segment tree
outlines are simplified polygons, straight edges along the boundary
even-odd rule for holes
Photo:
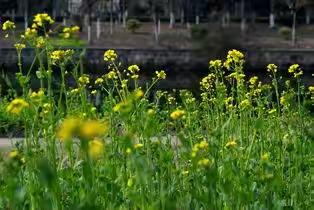
[[[92,41],[91,37],[92,25],[92,13],[94,6],[101,0],[82,0],[82,1],[79,11],[80,9],[80,14],[84,15],[87,14],[88,34],[88,42],[91,43]],[[81,15],[81,21],[83,17]]]
[[[292,46],[295,46],[296,42],[296,28],[297,12],[299,9],[308,5],[312,5],[313,4],[313,0],[281,0],[284,1],[286,3],[290,10],[291,11],[293,20],[292,21],[292,30],[291,34],[292,40]]]
[[[269,27],[272,28],[275,26],[275,0],[270,0],[270,10],[269,23]]]

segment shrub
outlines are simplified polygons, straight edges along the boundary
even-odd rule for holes
[[[133,33],[135,33],[141,26],[141,22],[139,20],[135,19],[129,19],[127,22],[127,30]]]
[[[208,33],[207,27],[206,29],[205,27],[198,25],[193,25],[190,30],[191,35],[192,39],[198,40],[196,39],[202,39],[206,37]]]
[[[291,28],[284,26],[285,27],[280,27],[278,31],[279,35],[285,40],[287,40],[291,39],[291,35],[292,31]]]

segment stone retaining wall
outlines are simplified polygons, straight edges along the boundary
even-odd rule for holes
[[[199,51],[187,50],[163,50],[131,49],[117,49],[121,62],[125,65],[137,64],[141,66],[146,73],[152,73],[156,70],[164,69],[171,76],[180,83],[180,80],[193,80],[207,73],[209,57],[205,54]],[[311,76],[314,72],[314,49],[312,50],[282,49],[262,49],[258,50],[246,50],[246,61],[249,74],[265,74],[265,70],[268,63],[274,63],[278,65],[282,71],[287,71],[288,66],[295,63],[300,64],[304,70],[306,77],[306,82],[312,84],[314,83],[313,77]],[[106,49],[88,48],[85,52],[84,61],[85,65],[85,69],[92,73],[99,74],[103,74],[106,65],[103,59],[103,54]],[[11,48],[0,48],[0,67],[12,71],[17,70],[17,59],[16,50]],[[23,63],[29,66],[32,62],[35,55],[33,50],[29,48],[23,50]],[[83,49],[75,49],[79,52],[83,52]]]

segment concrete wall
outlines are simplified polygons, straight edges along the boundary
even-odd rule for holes
[[[194,81],[208,73],[208,62],[210,59],[207,55],[199,51],[183,50],[157,50],[135,49],[117,49],[121,63],[125,66],[137,64],[143,69],[142,74],[148,77],[157,70],[166,70],[168,75],[178,84],[174,83],[173,86],[182,86],[184,87],[198,85],[193,83]],[[306,81],[307,84],[314,84],[314,77],[310,76],[314,73],[314,50],[271,49],[251,50],[246,51],[246,71],[248,75],[258,75],[266,78],[266,66],[271,63],[273,63],[279,66],[279,70],[286,74],[289,65],[296,63],[300,64],[305,73]],[[104,74],[106,71],[106,65],[103,59],[103,56],[105,49],[90,48],[85,51],[84,61],[85,69],[92,74]],[[2,65],[2,69],[12,72],[17,70],[17,58],[15,49],[9,48],[0,48],[0,72]],[[33,49],[23,49],[23,62],[26,68],[32,64],[35,55]],[[81,49],[76,49],[78,53],[77,56],[84,50]]]

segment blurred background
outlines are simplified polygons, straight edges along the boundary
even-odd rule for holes
[[[102,54],[105,49],[115,49],[119,52],[122,61],[127,64],[138,63],[151,72],[161,68],[178,78],[171,82],[173,87],[189,87],[195,85],[198,78],[207,72],[209,59],[223,58],[228,50],[235,48],[245,52],[247,60],[246,64],[250,74],[264,75],[266,65],[270,63],[276,63],[284,72],[290,64],[299,63],[304,69],[307,83],[313,83],[312,76],[314,64],[314,29],[313,25],[314,17],[314,0],[45,0],[0,0],[0,14],[2,23],[7,20],[14,20],[17,25],[17,34],[24,32],[26,28],[31,26],[34,14],[45,12],[51,15],[56,21],[55,27],[79,25],[80,33],[78,37],[66,40],[56,39],[56,46],[61,47],[72,47],[86,49],[86,63],[90,71],[103,68]],[[7,39],[0,38],[0,64],[2,69],[13,69],[15,59],[12,44],[19,36]],[[31,51],[26,51],[23,59],[30,64]]]

